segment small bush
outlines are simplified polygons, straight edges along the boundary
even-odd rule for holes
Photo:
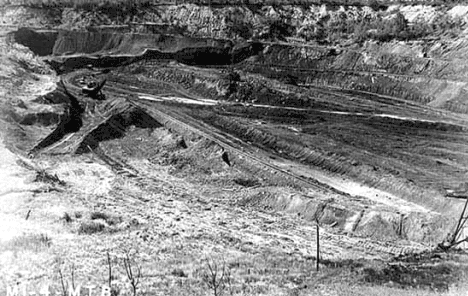
[[[260,183],[256,180],[241,178],[237,178],[233,180],[233,182],[241,186],[246,187],[252,187],[260,185]]]
[[[41,170],[36,172],[36,176],[34,182],[40,182],[44,183],[57,184],[63,186],[67,185],[66,184],[64,181],[60,180],[56,174],[53,175],[49,173],[44,170]]]
[[[277,21],[273,21],[270,25],[270,29],[269,33],[272,38],[280,40],[285,40],[286,37],[291,37],[294,32],[294,27],[290,25],[284,21],[280,20],[275,20]]]
[[[232,35],[235,36],[239,36],[244,39],[250,39],[253,35],[253,29],[252,25],[241,21],[234,21],[229,27]]]
[[[73,220],[70,215],[66,212],[65,212],[62,218],[66,221],[65,222],[69,223],[73,221]]]
[[[119,223],[122,222],[122,218],[120,217],[112,216],[105,213],[99,212],[92,212],[90,217],[92,221],[93,220],[97,220],[100,219],[106,221],[107,224],[110,225],[114,225]]]
[[[181,269],[177,268],[177,269],[172,270],[171,275],[179,277],[187,277],[187,274]]]
[[[232,284],[231,271],[228,265],[223,258],[220,260],[215,258],[205,258],[206,265],[201,274],[203,283],[211,290],[214,296],[224,295],[225,290],[231,290],[232,295]]]
[[[103,224],[93,221],[89,222],[83,222],[80,226],[78,232],[80,234],[88,234],[88,235],[96,233],[101,232],[103,231],[105,227]]]
[[[110,218],[109,217],[107,214],[100,212],[92,212],[90,216],[90,219],[93,220],[101,219],[106,221]]]
[[[368,6],[374,10],[375,11],[381,10],[386,8],[386,6],[380,3],[376,0],[370,0],[368,4]]]

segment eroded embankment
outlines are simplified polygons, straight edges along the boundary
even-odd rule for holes
[[[36,144],[30,152],[35,153],[55,143],[63,138],[67,134],[79,131],[83,124],[82,115],[85,110],[76,97],[70,94],[64,87],[61,82],[57,89],[47,95],[37,98],[37,101],[41,101],[47,104],[61,104],[64,108],[64,112],[59,115],[59,119],[53,132]]]
[[[454,221],[442,215],[417,212],[401,212],[394,210],[375,208],[364,201],[350,197],[346,200],[336,197],[322,200],[319,195],[311,194],[304,195],[300,194],[286,196],[264,191],[241,202],[258,208],[273,209],[297,215],[312,222],[318,219],[321,224],[329,226],[344,232],[359,236],[372,238],[378,241],[408,240],[436,245],[445,238]]]
[[[259,43],[251,42],[236,44],[230,41],[176,36],[157,34],[129,34],[101,32],[52,31],[35,31],[23,28],[11,33],[11,39],[30,48],[33,52],[41,56],[50,55],[49,61],[53,68],[61,72],[65,69],[71,70],[92,65],[96,67],[114,67],[131,63],[142,60],[175,60],[182,63],[193,65],[227,65],[240,62],[251,56],[258,54],[264,47]],[[42,39],[48,40],[45,44]]]
[[[87,133],[79,144],[75,152],[79,154],[89,152],[97,148],[98,148],[100,142],[107,141],[120,138],[125,136],[127,129],[131,126],[139,128],[150,129],[161,127],[162,125],[143,110],[137,107],[130,105],[126,105],[123,111],[110,116],[103,122]]]

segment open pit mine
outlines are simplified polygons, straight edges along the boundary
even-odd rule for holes
[[[10,0],[0,6],[0,247],[0,295],[20,295],[46,288],[53,296],[92,293],[87,286],[105,287],[104,295],[466,295],[468,272],[468,61],[468,5],[444,2],[326,1],[174,1],[80,1]]]

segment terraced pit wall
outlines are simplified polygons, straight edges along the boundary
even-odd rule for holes
[[[75,54],[86,54],[101,55],[101,60],[88,57],[69,57],[65,59],[56,59],[51,62],[55,69],[65,66],[70,68],[89,64],[104,67],[129,63],[139,59],[172,59],[184,63],[200,65],[206,64],[227,65],[260,53],[264,47],[268,46],[254,63],[247,63],[251,70],[273,77],[289,74],[297,76],[301,84],[328,86],[364,91],[397,97],[460,113],[468,113],[467,93],[468,71],[466,60],[468,44],[465,31],[460,31],[456,39],[443,35],[428,36],[427,40],[421,40],[378,42],[368,40],[362,44],[350,45],[352,35],[346,37],[337,44],[318,46],[312,39],[308,45],[302,36],[344,21],[353,24],[364,20],[395,15],[395,11],[399,11],[411,25],[415,23],[434,24],[438,18],[445,18],[448,22],[459,19],[468,20],[468,11],[464,5],[450,6],[421,5],[417,6],[396,5],[382,10],[350,3],[346,6],[313,4],[309,1],[289,2],[272,6],[267,4],[259,5],[255,1],[239,5],[227,5],[221,1],[218,6],[194,1],[198,4],[164,5],[150,6],[135,14],[115,15],[101,11],[92,12],[65,8],[53,15],[45,11],[35,11],[36,21],[27,14],[27,7],[6,8],[0,12],[6,21],[13,23],[20,18],[25,25],[31,20],[74,32],[42,33],[36,36],[29,32],[23,32],[14,38],[38,54],[68,55]],[[280,44],[270,35],[271,23],[282,19],[290,29],[289,36],[295,45]],[[245,40],[249,38],[266,41],[262,46],[252,45],[247,54],[236,52],[235,46],[230,40]],[[163,34],[138,34],[140,30],[151,32],[163,31],[169,28],[179,28],[183,37],[168,36]],[[135,34],[119,34],[105,33],[106,26],[129,26],[129,31]],[[141,55],[148,49],[147,55]]]
[[[64,69],[75,69],[92,65],[96,67],[112,67],[128,64],[142,60],[175,60],[182,63],[193,65],[228,65],[240,62],[251,56],[258,54],[263,49],[263,45],[257,42],[244,42],[237,44],[227,40],[218,40],[201,38],[179,37],[156,34],[134,34],[62,31],[35,31],[23,28],[16,31],[10,35],[10,42],[18,42],[28,47],[38,55],[50,55],[49,62],[53,68],[60,72]],[[43,43],[44,38],[49,42]]]
[[[22,29],[15,32],[11,39],[27,46],[39,55],[49,54],[56,57],[50,58],[50,63],[56,70],[73,69],[92,65],[98,67],[109,67],[128,64],[141,60],[172,60],[191,65],[227,65],[239,63],[248,59],[244,64],[245,69],[273,78],[280,78],[288,75],[296,77],[299,84],[324,86],[363,91],[400,98],[460,113],[468,113],[468,101],[465,97],[468,93],[468,64],[458,62],[458,59],[448,60],[410,57],[382,51],[375,47],[370,47],[370,51],[342,50],[320,47],[293,45],[263,45],[259,42],[247,42],[236,45],[230,41],[162,35],[84,32],[52,31],[37,32],[27,29]],[[47,41],[44,46],[43,40]]]
[[[329,86],[347,89],[371,92],[376,94],[392,96],[460,113],[468,113],[468,101],[466,97],[468,90],[468,64],[455,61],[411,57],[380,51],[375,48],[371,51],[339,50],[316,47],[279,45],[273,45],[267,47],[260,56],[256,57],[247,67],[250,71],[260,73],[273,78],[277,78],[291,75],[297,78],[299,84],[308,85]]]

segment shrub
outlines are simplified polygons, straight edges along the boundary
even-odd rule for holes
[[[90,222],[83,222],[80,226],[78,232],[80,234],[92,234],[96,233],[101,232],[104,230],[105,226],[101,223],[95,222],[96,221],[92,221]]]
[[[269,27],[268,37],[274,39],[281,40],[285,40],[286,37],[291,37],[294,32],[294,27],[286,23],[285,21],[281,20],[277,20],[270,22]]]
[[[231,275],[231,271],[228,265],[224,259],[219,260],[215,258],[205,258],[206,265],[201,275],[202,276],[202,280],[207,287],[212,291],[214,296],[219,296],[223,294],[226,289],[232,289],[231,282],[232,280]]]
[[[66,221],[65,222],[69,223],[73,221],[70,215],[66,212],[65,212],[62,218]]]
[[[368,6],[374,10],[375,11],[377,11],[385,7],[386,6],[381,5],[377,0],[370,0],[368,4]]]
[[[122,218],[119,216],[112,216],[105,213],[99,212],[92,212],[90,216],[91,221],[92,220],[96,220],[100,219],[105,221],[108,225],[114,225],[119,223],[122,222]]]
[[[106,221],[110,218],[109,217],[107,214],[100,212],[92,212],[90,216],[90,219],[93,220],[101,219]]]
[[[52,175],[44,170],[40,170],[36,172],[36,176],[34,180],[34,182],[39,182],[53,184],[57,184],[65,187],[66,183],[58,178],[57,174]]]
[[[187,277],[187,275],[182,269],[178,268],[173,270],[172,269],[171,275],[179,277]]]
[[[230,32],[231,30],[232,35],[237,35],[244,39],[249,39],[252,37],[253,33],[253,29],[252,25],[241,21],[235,21],[229,26]]]
[[[260,184],[257,180],[242,178],[237,178],[233,180],[233,182],[241,186],[246,187],[252,187],[260,185]]]

